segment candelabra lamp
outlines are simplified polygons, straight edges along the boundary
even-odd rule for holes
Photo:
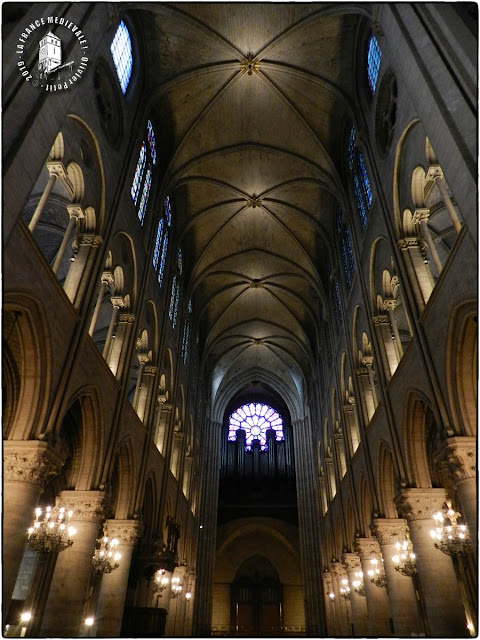
[[[350,592],[351,590],[348,584],[348,579],[344,578],[343,578],[341,582],[342,582],[342,587],[340,587],[339,591],[342,598],[346,600],[350,600],[351,599]]]
[[[378,565],[379,564],[377,558],[372,558],[370,561],[373,568],[368,570],[368,574],[370,581],[378,587],[386,587],[386,577],[382,567],[381,570]],[[383,564],[383,558],[382,561]]]
[[[163,591],[169,586],[170,581],[169,577],[165,575],[165,569],[159,569],[155,574],[153,589],[155,593],[159,593],[161,598]]]
[[[365,596],[366,594],[363,579],[363,571],[361,571],[355,572],[354,577],[355,578],[352,582],[352,585],[355,592],[356,593],[361,596]]]
[[[416,557],[412,550],[412,542],[408,539],[395,543],[395,547],[398,553],[391,558],[395,566],[395,569],[403,575],[411,577],[417,573],[416,566]]]
[[[183,587],[180,583],[180,577],[176,576],[171,578],[171,598],[175,598],[181,594]]]
[[[73,538],[76,533],[76,529],[69,524],[73,513],[72,511],[66,512],[64,507],[51,507],[49,506],[44,509],[38,507],[35,511],[35,518],[33,524],[28,530],[28,536],[27,545],[34,551],[38,553],[58,553],[73,545]]]
[[[434,546],[446,554],[452,556],[465,555],[471,552],[471,543],[467,527],[461,518],[461,514],[453,509],[450,499],[445,502],[442,510],[433,515],[437,527],[429,532],[434,540]]]
[[[118,539],[115,538],[111,539],[105,534],[103,537],[97,540],[97,546],[92,561],[94,573],[101,574],[110,573],[119,567],[119,562],[121,558],[121,554],[116,550],[119,543]]]

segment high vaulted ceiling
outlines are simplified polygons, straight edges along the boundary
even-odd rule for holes
[[[212,376],[213,393],[233,382],[238,388],[263,377],[281,382],[301,400],[305,381],[309,379],[320,342],[319,318],[329,316],[328,268],[334,210],[345,198],[340,176],[346,128],[354,122],[355,61],[359,26],[372,8],[367,4],[235,3],[201,3],[131,4],[142,24],[149,110],[160,125],[160,136],[167,151],[162,189],[174,199],[186,266],[185,292],[194,302],[208,375]]]

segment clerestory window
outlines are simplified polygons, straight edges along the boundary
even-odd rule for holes
[[[110,49],[123,95],[125,94],[131,77],[133,62],[131,40],[129,32],[124,22],[122,20],[113,39]]]
[[[376,87],[379,72],[381,57],[381,51],[375,36],[371,34],[369,41],[367,57],[367,74],[370,87],[372,94],[374,94]]]

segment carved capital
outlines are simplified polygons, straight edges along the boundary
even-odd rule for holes
[[[111,296],[110,301],[113,307],[116,308],[120,309],[124,306],[124,302],[123,297],[119,296]]]
[[[143,372],[144,376],[155,376],[157,369],[157,367],[153,365],[146,365]]]
[[[113,284],[114,280],[114,277],[112,272],[108,271],[104,271],[102,274],[101,278],[101,282],[107,285],[109,284]]]
[[[364,356],[362,360],[362,363],[367,369],[373,365],[373,356]]]
[[[446,441],[438,451],[435,456],[436,461],[441,465],[448,476],[453,479],[455,484],[467,479],[476,478],[476,455],[477,445],[475,437],[450,437]]]
[[[64,491],[57,497],[57,506],[62,506],[69,510],[73,511],[72,521],[103,522],[105,518],[105,513],[107,509],[105,493],[101,491]]]
[[[400,514],[410,522],[418,520],[432,520],[434,512],[441,510],[447,496],[444,488],[426,489],[415,489],[409,488],[401,491],[394,499],[395,503]]]
[[[102,237],[98,235],[94,234],[82,234],[78,236],[77,241],[79,246],[87,246],[95,248],[101,245],[103,241]]]
[[[354,372],[357,377],[364,376],[368,376],[368,371],[366,367],[362,367],[364,368],[356,368],[354,371]]]
[[[118,322],[120,323],[131,324],[135,321],[135,317],[133,314],[127,313],[120,313],[118,317]]]
[[[330,566],[330,573],[338,578],[344,578],[346,575],[346,573],[344,565],[340,562],[336,561],[337,562],[333,562]]]
[[[383,309],[387,311],[394,311],[396,307],[397,303],[395,299],[393,298],[385,298],[383,302]]]
[[[63,180],[67,180],[67,174],[64,166],[62,162],[57,160],[58,161],[47,161],[47,169],[50,176],[55,176]]]
[[[77,220],[81,219],[85,217],[85,214],[83,208],[80,204],[76,203],[71,203],[73,204],[67,204],[66,208],[69,214],[70,218],[74,218]]]
[[[430,214],[430,209],[424,208],[420,209],[416,209],[414,212],[413,217],[413,222],[416,223],[420,223],[423,221],[427,222]]]
[[[347,572],[361,571],[361,564],[359,556],[355,553],[346,553],[342,555],[342,560],[344,564]]]
[[[374,316],[372,317],[372,321],[374,325],[388,325],[389,327],[389,320],[387,316],[383,315],[377,315],[379,316]],[[372,361],[373,363],[373,358]]]
[[[143,525],[137,520],[122,520],[112,519],[105,522],[109,537],[116,538],[118,539],[120,545],[134,546],[141,536],[143,529]]]
[[[408,237],[399,240],[397,244],[401,250],[407,250],[411,248],[422,248],[424,245],[424,241],[417,237]]]
[[[400,542],[406,538],[407,527],[407,523],[405,519],[375,519],[370,526],[370,530],[377,540],[379,541],[380,545],[395,544],[396,542]]]
[[[50,477],[58,474],[62,467],[64,460],[60,455],[53,451],[48,443],[36,440],[18,441],[8,440],[3,443],[4,456],[3,473],[3,482],[27,482],[43,488]]]
[[[440,165],[430,165],[430,166],[427,171],[426,178],[433,180],[440,179],[444,178],[443,177],[443,171]]]
[[[360,557],[360,559],[364,561],[369,559],[374,556],[378,556],[380,552],[379,544],[377,540],[373,538],[356,538],[354,542],[354,548]]]

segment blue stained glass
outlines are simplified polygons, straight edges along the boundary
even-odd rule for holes
[[[123,95],[125,93],[129,83],[131,75],[133,62],[131,41],[129,32],[124,22],[121,21],[110,47],[112,56]]]
[[[333,287],[331,288],[332,302],[333,309],[336,328],[337,332],[338,332],[341,321],[341,304],[338,283],[335,279],[333,282]]]
[[[160,265],[158,275],[158,280],[160,287],[162,286],[165,266],[166,261],[166,257],[168,245],[168,232],[166,231],[163,239],[162,250],[160,260]]]
[[[228,441],[236,441],[238,428],[246,431],[246,444],[245,448],[247,451],[252,449],[252,441],[256,439],[260,440],[260,446],[261,450],[267,450],[266,439],[266,431],[269,429],[274,429],[277,442],[284,439],[283,432],[283,421],[280,415],[273,409],[267,405],[260,403],[252,403],[238,408],[230,415]]]
[[[350,170],[352,167],[354,162],[355,154],[355,139],[356,135],[354,126],[352,128],[350,134],[348,145],[348,157]]]
[[[138,197],[139,194],[145,168],[146,160],[146,147],[144,141],[141,147],[136,169],[131,189],[131,196],[136,206]]]
[[[155,137],[154,133],[153,126],[150,120],[148,120],[147,125],[147,135],[150,149],[150,153],[152,161],[152,162],[155,166],[156,163],[156,148]]]
[[[151,181],[152,173],[151,169],[149,168],[146,176],[139,208],[138,212],[138,216],[141,223],[143,225],[146,209],[148,202],[149,194],[151,185]]]
[[[351,286],[351,276],[347,255],[347,251],[345,243],[345,240],[342,236],[341,243],[341,247],[343,263],[344,271],[346,278],[348,288],[352,287]]]
[[[372,195],[368,176],[364,162],[363,156],[359,151],[358,156],[358,161],[360,170],[360,174],[362,186],[362,188],[367,206],[369,208],[371,204],[372,200]]]
[[[183,338],[182,343],[182,359],[184,364],[186,364],[188,357],[189,336],[190,334],[190,323],[186,321],[184,328]]]
[[[192,303],[191,298],[188,302],[188,310],[189,314],[192,314]]]
[[[342,211],[340,207],[337,208],[336,218],[336,222],[337,232],[339,232],[341,231],[342,221]]]
[[[348,227],[344,227],[344,234],[345,242],[347,250],[348,258],[349,260],[350,270],[352,274],[355,272],[355,264],[352,246]]]
[[[175,275],[172,283],[172,287],[170,303],[169,308],[169,317],[170,321],[173,321],[173,317],[175,301],[176,287],[177,280],[177,276]]]
[[[172,325],[175,330],[177,319],[178,309],[179,305],[180,289],[180,284],[177,280],[177,282],[174,307]]]
[[[168,226],[172,225],[171,224],[171,206],[170,199],[168,196],[165,198],[164,205],[164,214],[167,221]]]
[[[182,275],[183,269],[183,258],[181,249],[178,250],[177,260],[177,264],[178,270],[180,275]]]
[[[164,219],[161,218],[158,225],[156,238],[153,257],[153,266],[156,272],[158,266],[160,254],[161,247],[161,243],[163,234]]]
[[[381,58],[381,51],[378,44],[377,40],[373,34],[370,38],[368,50],[367,61],[367,73],[370,86],[372,93],[374,93],[376,87],[378,76]]]
[[[365,208],[362,197],[360,186],[357,175],[355,173],[353,177],[354,181],[354,188],[356,199],[358,212],[361,220],[362,228],[366,228],[367,220]]]

